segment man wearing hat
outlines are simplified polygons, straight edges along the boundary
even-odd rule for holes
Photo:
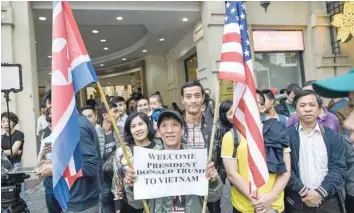
[[[354,68],[349,73],[331,78],[315,82],[313,85],[314,90],[320,95],[324,97],[331,98],[349,97],[349,100],[354,101]],[[347,175],[346,180],[346,206],[347,212],[354,212],[354,149],[352,143],[354,143],[354,112],[353,110],[344,122],[343,126],[348,132],[345,146],[346,146]]]
[[[159,134],[163,142],[163,146],[157,146],[153,149],[164,150],[172,150],[191,149],[184,143],[182,143],[182,138],[184,131],[182,118],[178,112],[171,110],[166,110],[160,114],[157,124]],[[202,210],[203,201],[201,196],[193,195],[183,195],[177,196],[159,198],[148,200],[149,209],[151,213],[176,212],[201,212]],[[208,164],[206,174],[209,181],[209,190],[208,197],[209,201],[214,202],[221,199],[223,189],[222,184],[213,162]],[[143,209],[143,204],[141,200],[134,200],[133,187],[136,177],[133,169],[127,168],[124,180],[124,183],[130,187],[125,187],[129,204],[136,209]]]

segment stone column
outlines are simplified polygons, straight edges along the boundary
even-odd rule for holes
[[[198,78],[204,87],[209,87],[212,91],[212,99],[216,97],[215,91],[217,86],[217,73],[220,61],[223,32],[225,12],[225,3],[222,1],[206,1],[201,3],[201,22],[197,24],[194,33],[194,41],[196,45],[198,57],[198,67],[197,74]],[[220,89],[220,94],[226,95],[227,93],[228,84],[226,81]],[[223,98],[221,96],[221,101]]]
[[[11,106],[10,110],[16,113],[19,118],[19,123],[18,128],[24,132],[25,138],[22,161],[24,167],[33,167],[37,165],[36,146],[36,134],[35,130],[36,126],[36,121],[39,115],[39,102],[36,62],[35,39],[33,18],[32,13],[31,2],[2,2],[2,23],[1,27],[2,31],[2,63],[17,63],[22,65],[23,91],[11,96]],[[2,99],[2,109],[6,109],[3,106],[3,96]]]

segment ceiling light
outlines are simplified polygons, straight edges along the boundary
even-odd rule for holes
[[[122,58],[123,61],[128,60],[126,58]]]
[[[52,75],[52,73],[48,73],[48,75]]]
[[[187,22],[188,20],[189,19],[185,17],[181,20],[184,22]]]
[[[107,47],[102,48],[105,50],[106,50],[110,49]]]
[[[142,52],[146,52],[148,51],[144,49],[143,51],[142,49]]]
[[[101,67],[105,66],[103,65],[105,64],[100,64]]]
[[[119,16],[120,17],[115,18],[120,21],[121,20],[123,20],[123,17]]]
[[[100,32],[97,30],[92,30],[92,33],[96,34]]]
[[[106,42],[106,39],[101,39],[100,42]]]
[[[110,82],[107,83],[110,84]]]
[[[160,38],[159,41],[164,41],[164,38]]]
[[[50,55],[46,57],[51,58],[53,57]]]
[[[46,19],[46,17],[39,17],[38,19],[42,21],[45,21]]]

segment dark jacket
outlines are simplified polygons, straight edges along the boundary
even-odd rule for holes
[[[264,140],[268,170],[270,173],[281,174],[287,171],[285,163],[283,158],[284,154],[284,148],[289,148],[289,138],[287,137],[286,130],[283,124],[282,124],[275,118],[264,120],[263,124],[263,128],[262,132]]]
[[[213,125],[213,119],[207,116],[202,116],[201,121],[201,129],[203,136],[203,140],[204,138],[205,145],[209,153],[209,149]],[[184,134],[182,142],[187,142],[188,137],[187,124],[185,120],[185,116],[184,115],[183,120]]]
[[[79,116],[80,134],[79,145],[82,158],[81,160],[82,162],[83,177],[77,179],[73,186],[71,190],[71,197],[68,203],[68,211],[82,211],[90,208],[99,203],[99,195],[101,187],[102,179],[102,168],[100,150],[98,137],[96,131],[92,125],[86,117],[82,115]]]
[[[326,146],[328,157],[328,173],[322,182],[321,186],[315,189],[324,199],[328,196],[338,196],[341,198],[339,191],[344,182],[346,173],[346,169],[345,152],[344,144],[345,142],[343,138],[330,129],[321,125],[320,126],[323,137],[324,142]],[[287,128],[287,132],[290,140],[291,156],[291,175],[290,179],[286,188],[286,201],[297,208],[303,208],[303,203],[301,199],[300,194],[304,192],[307,188],[300,179],[300,175],[298,163],[299,161],[300,139],[298,130],[299,126],[298,123],[295,125]],[[342,201],[340,198],[339,200],[341,203]]]
[[[290,113],[286,105],[286,102],[285,104],[286,99],[283,101],[282,101],[276,106],[275,107],[276,112],[279,114],[285,115],[286,117],[290,117]]]
[[[346,193],[352,196],[354,196],[354,150],[352,141],[347,137],[346,138],[345,142],[346,158],[347,172],[345,184]]]

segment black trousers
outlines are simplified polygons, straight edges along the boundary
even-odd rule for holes
[[[340,213],[342,212],[340,204],[338,200],[334,195],[333,197],[332,197],[325,199],[319,207],[308,207],[305,203],[303,209],[297,209],[292,206],[288,206],[289,208],[287,211],[287,213]]]
[[[347,213],[352,213],[352,212],[354,213],[354,196],[352,196],[348,194],[346,196],[345,204]]]
[[[210,213],[221,213],[221,209],[220,204],[221,200],[219,200],[215,202],[208,202],[207,205],[209,212]]]

